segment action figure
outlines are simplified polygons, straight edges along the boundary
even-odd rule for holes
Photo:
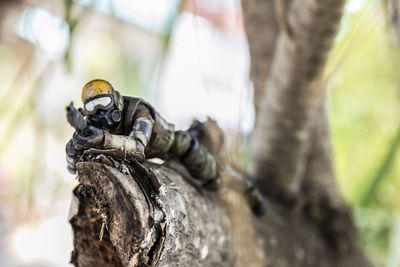
[[[66,149],[68,169],[72,174],[76,174],[76,163],[85,150],[92,148],[103,149],[115,149],[121,152],[127,161],[136,160],[141,163],[150,158],[158,158],[165,159],[169,157],[177,157],[192,176],[201,181],[204,187],[211,190],[218,188],[220,172],[216,160],[198,140],[196,131],[193,127],[187,131],[174,131],[174,125],[169,123],[157,113],[151,105],[142,99],[130,96],[123,96],[113,88],[109,82],[97,78],[87,83],[82,90],[82,100],[84,108],[75,109],[72,103],[67,108],[67,118],[71,125],[76,129],[71,140],[67,144]],[[265,212],[265,201],[250,179],[239,181],[244,188],[254,212],[259,215]]]
[[[93,148],[106,149],[119,149],[124,153],[127,160],[134,159],[140,162],[144,162],[146,158],[159,158],[164,159],[170,155],[177,156],[193,177],[201,180],[206,188],[215,188],[218,183],[218,173],[216,161],[206,148],[187,132],[174,130],[174,125],[169,123],[157,113],[151,105],[142,99],[130,96],[123,96],[113,88],[109,82],[99,79],[88,82],[82,89],[82,101],[84,105],[84,109],[73,112],[74,108],[71,104],[68,108],[68,121],[77,129],[68,143],[66,148],[68,169],[73,175],[76,171],[76,163],[85,149]]]

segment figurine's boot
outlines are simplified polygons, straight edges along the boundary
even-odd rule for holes
[[[267,206],[266,205],[266,201],[264,197],[255,184],[254,181],[246,177],[243,178],[247,180],[248,180],[249,186],[245,193],[246,198],[254,214],[258,216],[262,216],[266,211]]]
[[[173,154],[179,157],[182,163],[193,177],[202,181],[204,186],[208,189],[213,190],[217,189],[219,180],[218,177],[218,167],[215,159],[207,150],[204,146],[200,144],[196,138],[191,136],[189,133],[182,131],[176,131],[175,134],[174,143],[172,144],[171,151]]]
[[[225,179],[238,191],[243,193],[248,203],[252,210],[255,215],[259,216],[263,215],[266,211],[267,205],[266,200],[260,191],[257,187],[253,179],[241,172],[236,171],[236,170],[229,166],[225,166],[227,167],[222,171],[221,176]]]

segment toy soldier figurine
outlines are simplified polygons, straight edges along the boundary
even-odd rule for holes
[[[130,96],[123,96],[113,88],[109,82],[99,79],[88,82],[82,89],[82,101],[85,109],[79,109],[75,114],[68,110],[68,119],[77,129],[68,143],[66,148],[68,169],[73,175],[76,171],[76,163],[85,149],[93,148],[106,149],[117,149],[122,151],[127,159],[135,159],[142,163],[147,158],[160,158],[164,159],[169,155],[177,156],[193,177],[201,180],[206,187],[212,188],[217,185],[218,177],[217,165],[215,160],[205,147],[199,144],[198,140],[185,131],[174,131],[174,125],[169,123],[156,112],[153,107],[142,99]],[[72,105],[68,109],[74,109]]]
[[[204,187],[208,189],[218,189],[220,174],[216,160],[196,138],[196,129],[185,131],[174,131],[174,125],[169,123],[156,112],[153,107],[142,99],[130,96],[123,96],[113,88],[109,82],[98,78],[87,83],[82,90],[82,101],[85,109],[75,109],[72,104],[67,107],[67,118],[71,125],[76,129],[71,140],[67,144],[66,149],[68,169],[71,173],[76,174],[76,163],[85,150],[92,148],[103,149],[115,149],[121,151],[127,161],[134,160],[144,162],[146,158],[158,158],[165,159],[171,156],[177,157],[193,177],[201,181]],[[265,210],[265,202],[260,192],[256,189],[251,179],[244,179],[238,178],[237,180],[247,195],[254,212],[259,215],[263,214]]]

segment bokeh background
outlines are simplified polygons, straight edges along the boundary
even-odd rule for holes
[[[184,130],[194,118],[204,119],[209,116],[217,120],[229,135],[228,145],[241,161],[250,165],[249,146],[253,124],[252,87],[249,77],[249,54],[238,0],[10,0],[0,0],[0,266],[68,266],[72,242],[71,230],[67,222],[70,193],[76,181],[66,170],[64,147],[74,130],[66,123],[64,107],[71,101],[80,106],[81,87],[92,78],[102,78],[111,82],[116,89],[124,93],[140,96],[151,102],[165,118]],[[329,113],[338,186],[345,199],[352,207],[362,242],[368,255],[379,266],[398,267],[400,257],[400,160],[398,149],[400,144],[400,46],[396,12],[384,0],[349,0],[325,73],[330,93],[329,102]]]

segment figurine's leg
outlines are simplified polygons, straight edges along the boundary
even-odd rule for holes
[[[213,156],[209,153],[205,147],[198,142],[198,140],[186,132],[182,131],[176,131],[174,141],[171,148],[171,153],[179,157],[182,163],[193,177],[199,179],[204,182],[204,186],[208,189],[217,189],[218,183],[218,169],[216,161]]]
[[[252,182],[252,187],[249,187],[246,192],[246,197],[249,204],[252,209],[253,213],[258,216],[261,216],[266,212],[267,206],[266,200],[262,194],[256,186],[253,180],[249,180]]]

